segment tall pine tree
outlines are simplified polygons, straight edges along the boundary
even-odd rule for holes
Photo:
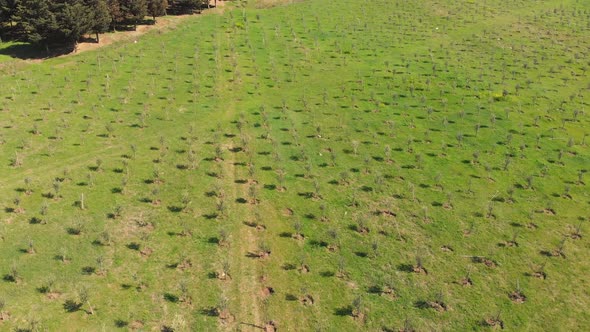
[[[43,44],[49,53],[49,42],[51,39],[55,39],[59,27],[56,16],[51,5],[51,0],[21,0],[17,8],[16,14],[19,18],[19,24],[27,40],[33,43]]]
[[[14,22],[14,17],[16,13],[19,0],[0,0],[0,29],[5,24],[13,26]]]
[[[111,18],[111,30],[116,30],[117,25],[122,23],[125,19],[123,11],[121,9],[121,5],[119,1],[120,0],[107,0],[107,4]]]
[[[139,21],[143,19],[148,13],[147,8],[147,0],[119,0],[121,10],[126,21],[133,24],[135,31],[139,22]]]
[[[81,0],[65,0],[60,4],[56,4],[55,9],[54,9],[58,24],[58,37],[62,39],[69,44],[77,45],[78,42],[81,37],[92,30],[94,16],[90,7],[89,7]]]
[[[107,32],[109,29],[113,20],[108,5],[107,0],[86,0],[86,5],[91,9],[92,15],[92,23],[91,32],[95,33],[96,37],[96,42],[99,43],[100,39],[99,34],[102,33]]]
[[[158,16],[162,16],[166,15],[166,11],[168,7],[168,1],[166,0],[148,0],[148,11],[149,15],[151,15],[155,23],[157,15]]]

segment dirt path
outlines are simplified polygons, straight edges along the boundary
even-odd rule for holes
[[[33,168],[27,167],[26,156],[25,159],[24,166],[12,169],[6,178],[0,178],[0,179],[4,186],[9,187],[18,185],[23,183],[25,176],[37,174],[43,174],[44,179],[49,179],[62,173],[65,168],[71,171],[76,170],[85,165],[89,165],[94,161],[94,157],[99,156],[102,158],[111,158],[120,155],[121,151],[120,151],[122,144],[117,144],[115,145],[111,145],[85,153],[76,155],[65,159],[55,160],[52,158],[37,167]],[[109,152],[110,149],[114,152]]]
[[[246,226],[243,222],[250,222],[255,219],[256,205],[242,201],[248,198],[249,184],[235,181],[246,179],[247,167],[239,163],[245,161],[242,156],[244,152],[232,152],[233,148],[240,146],[240,137],[237,128],[231,122],[237,119],[239,110],[236,104],[236,98],[233,91],[239,91],[236,86],[242,84],[236,81],[228,81],[224,74],[224,70],[219,70],[216,82],[219,82],[217,88],[220,92],[219,109],[223,110],[218,119],[224,129],[223,134],[235,134],[231,137],[225,135],[221,137],[226,137],[222,145],[224,152],[223,168],[225,176],[223,180],[223,188],[227,188],[228,218],[220,222],[231,223],[231,243],[228,253],[232,278],[230,284],[224,288],[224,295],[229,299],[230,309],[235,317],[234,324],[222,324],[222,329],[236,331],[260,331],[264,323],[264,317],[261,306],[263,284],[260,279],[262,272],[263,263],[261,259],[250,257],[250,254],[258,251],[258,245],[262,232],[253,227]],[[225,41],[229,40],[224,31],[218,31],[218,38]]]
[[[251,330],[258,330],[251,325],[262,326],[262,320],[260,309],[260,294],[262,287],[259,281],[260,269],[260,263],[254,258],[249,257],[249,254],[257,250],[257,229],[243,225],[244,221],[251,220],[254,214],[253,206],[248,203],[244,204],[236,203],[238,199],[247,197],[246,186],[234,182],[240,178],[239,170],[235,165],[234,153],[230,152],[232,156],[228,156],[224,162],[224,169],[226,176],[224,187],[231,188],[231,192],[226,193],[230,208],[228,222],[233,223],[232,229],[233,231],[229,256],[230,264],[233,277],[229,293],[225,294],[230,301],[235,300],[234,305],[231,309],[236,319],[234,326],[225,326],[230,330]]]

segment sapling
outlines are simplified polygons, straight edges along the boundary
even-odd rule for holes
[[[526,301],[526,297],[522,291],[521,289],[519,280],[517,279],[516,289],[509,294],[510,299],[514,302],[517,303],[523,303]]]
[[[491,199],[488,203],[486,210],[486,218],[489,218],[494,217],[494,205],[492,200]]]
[[[320,188],[321,190],[320,184],[318,180],[314,178],[314,190],[313,197],[316,199],[322,199],[322,197],[320,193]]]
[[[304,166],[306,172],[305,174],[305,178],[309,178],[313,177],[312,172],[313,166],[311,160],[307,160],[307,161]]]
[[[452,198],[452,194],[451,192],[447,192],[446,195],[446,200],[444,204],[443,202],[443,208],[448,209],[452,209],[453,207]]]
[[[14,206],[13,212],[17,213],[21,213],[25,212],[24,208],[21,205],[21,199],[18,197],[17,197],[13,199],[13,203],[15,207]]]
[[[155,186],[151,191],[151,203],[154,205],[158,205],[162,202],[161,201],[159,198],[160,191],[159,187]]]
[[[95,261],[96,261],[97,267],[97,274],[100,275],[104,275],[106,272],[105,264],[105,260],[103,256],[98,256]]]
[[[503,171],[504,169],[504,171],[508,171],[512,160],[511,159],[509,156],[507,156],[504,161]]]
[[[413,326],[413,325],[410,319],[408,318],[407,317],[404,321],[404,324],[403,327],[398,331],[403,332],[415,332],[416,330]]]
[[[377,239],[373,239],[372,244],[371,242],[372,256],[375,257],[379,256],[379,243]]]
[[[336,229],[332,228],[327,231],[327,235],[329,239],[328,246],[328,250],[331,251],[336,251],[334,250],[338,248],[338,241],[339,235]]]
[[[89,300],[90,296],[87,288],[86,287],[82,287],[79,291],[78,293],[78,297],[80,305],[81,306],[85,304],[86,303],[87,304],[89,309],[88,313],[90,314],[94,314],[94,310]]]
[[[66,263],[69,262],[69,258],[67,250],[65,247],[61,247],[63,248],[60,248],[59,254],[58,256],[62,263]]]
[[[414,151],[412,144],[413,146],[413,139],[411,138],[409,138],[406,143],[407,147],[407,152],[409,153],[413,153]]]
[[[356,140],[354,140],[351,142],[352,146],[354,155],[357,155],[358,153],[358,149],[360,142]]]
[[[427,274],[427,270],[425,269],[423,265],[422,258],[420,255],[416,255],[415,262],[416,260],[416,264],[412,267],[412,271],[415,273]]]
[[[252,180],[253,179],[256,172],[256,169],[254,163],[250,162],[249,165],[248,170],[249,176]]]
[[[336,276],[339,278],[344,278],[347,276],[346,265],[345,260],[343,256],[339,256],[338,258],[337,267],[337,271]]]
[[[474,151],[472,154],[473,158],[471,162],[474,166],[475,165],[479,164],[479,158],[480,154],[479,151]]]
[[[112,239],[110,234],[109,232],[105,230],[99,234],[99,238],[98,242],[102,245],[104,246],[108,246],[112,243]]]
[[[374,183],[375,181],[375,191],[379,193],[383,191],[383,187],[385,182],[384,176],[379,173],[375,175]]]
[[[292,237],[299,240],[304,238],[304,236],[302,233],[302,223],[299,221],[301,220],[296,220],[293,225],[295,232]]]
[[[566,185],[564,190],[564,194],[563,192],[562,197],[570,199],[572,199],[572,197],[570,193],[571,191],[571,187],[568,185]]]
[[[499,327],[500,329],[504,329],[504,323],[501,319],[500,316],[500,312],[499,312],[493,316],[484,319],[485,326],[486,325],[493,328],[495,327]]]
[[[36,135],[40,135],[41,133],[41,131],[39,129],[39,125],[35,123],[34,125],[33,123],[33,129],[31,130],[31,134]]]
[[[281,192],[286,190],[285,183],[285,179],[286,173],[284,169],[283,168],[279,168],[276,172],[279,185],[277,189],[278,191],[282,191]]]
[[[364,234],[369,233],[369,229],[367,225],[367,220],[365,216],[361,216],[359,215],[356,219],[356,224],[357,222],[356,228],[357,232],[361,234]]]
[[[573,230],[570,236],[573,239],[578,239],[582,238],[582,232],[581,228],[582,226],[582,222],[580,222]]]
[[[568,239],[564,237],[560,242],[556,249],[554,249],[551,253],[552,256],[566,258],[565,251],[565,247],[566,239]]]
[[[339,183],[342,185],[346,185],[350,183],[350,173],[347,171],[343,171],[338,175],[340,175],[340,179]]]
[[[129,175],[125,176],[121,179],[121,192],[122,194],[126,194],[127,192],[127,187],[129,179]]]
[[[533,190],[534,189],[533,184],[533,177],[531,176],[527,176],[526,179],[526,188],[529,189]]]
[[[7,281],[18,283],[20,279],[20,273],[16,265],[16,264],[13,263],[11,266],[9,271],[7,275],[5,275],[4,279]]]
[[[216,207],[220,217],[224,217],[227,209],[227,207],[225,203],[225,198],[223,197],[219,197],[217,201],[217,203]]]
[[[463,147],[463,141],[464,137],[462,133],[457,133],[456,136],[456,138],[458,142],[459,147]]]
[[[547,165],[542,165],[541,168],[540,173],[540,177],[545,177],[548,173],[549,169]]]
[[[188,211],[189,206],[191,202],[192,202],[191,197],[188,191],[183,191],[181,201],[183,211]]]
[[[130,145],[130,146],[132,153],[132,158],[134,159],[136,158],[137,150],[137,145],[133,144]]]
[[[26,195],[30,195],[33,192],[31,187],[32,179],[30,177],[26,177],[24,180],[25,186],[25,193]]]
[[[391,156],[391,147],[388,145],[386,145],[384,149],[385,161],[389,163],[393,162],[392,161]]]
[[[353,300],[352,305],[352,311],[351,313],[353,317],[358,318],[362,318],[363,314],[363,309],[362,300],[360,296],[358,296]]]
[[[191,303],[192,301],[192,299],[190,295],[188,285],[186,281],[183,280],[179,282],[178,288],[180,292],[180,296],[179,298],[180,302],[187,303]]]
[[[422,169],[423,165],[423,159],[421,154],[416,154],[415,156],[416,168],[418,169]]]
[[[508,197],[508,201],[509,203],[513,203],[514,202],[514,198],[513,196],[515,191],[514,186],[510,186],[507,190]]]
[[[248,189],[248,195],[250,199],[250,203],[252,204],[256,204],[258,203],[257,194],[257,190],[255,184],[251,184]]]
[[[544,264],[536,265],[537,264],[531,266],[532,271],[533,271],[531,275],[532,276],[536,278],[542,279],[546,279],[547,277],[547,275],[545,271],[545,267],[546,263],[542,263]]]
[[[444,185],[442,183],[442,175],[443,174],[440,173],[436,174],[436,175],[434,179],[436,189],[437,188],[444,191]]]
[[[364,158],[364,162],[365,168],[364,172],[365,174],[369,174],[370,173],[370,169],[369,164],[370,166],[371,157],[368,155],[367,154]]]
[[[507,246],[513,247],[517,247],[519,246],[519,242],[518,244],[517,240],[519,233],[517,232],[515,232],[512,237],[509,241],[506,242]]]
[[[506,138],[505,145],[510,146],[512,142],[513,137],[512,133],[509,133]]]
[[[194,170],[198,168],[198,162],[196,154],[196,152],[191,148],[188,153],[187,155],[188,167],[190,170]]]
[[[36,253],[36,251],[34,245],[34,241],[31,239],[28,240],[27,253],[32,254]]]
[[[427,206],[423,206],[422,209],[422,220],[425,222],[429,222],[430,220],[428,212],[428,208]]]
[[[441,157],[445,157],[447,156],[447,152],[449,145],[447,145],[445,141],[442,141],[441,146],[441,153],[439,154]]]
[[[110,216],[113,218],[111,219],[117,219],[122,216],[123,210],[123,206],[119,205],[118,205],[114,207],[113,211]]]
[[[23,162],[23,158],[22,155],[15,151],[15,157],[12,159],[11,166],[15,167],[19,167],[22,166]]]
[[[162,177],[162,173],[160,169],[155,167],[152,173],[152,178],[153,176],[152,182],[155,184],[159,184],[163,182]]]
[[[521,144],[519,148],[520,151],[520,155],[521,159],[525,159],[526,157],[525,151],[527,147],[526,144]]]
[[[218,162],[223,160],[223,148],[219,144],[215,146],[215,161],[219,161]]]
[[[107,137],[110,138],[114,136],[114,131],[115,131],[114,127],[111,122],[108,122],[105,126],[105,128],[107,132]]]
[[[94,188],[94,178],[92,174],[90,173],[88,173],[86,177],[87,177],[87,185],[92,188],[93,186]]]

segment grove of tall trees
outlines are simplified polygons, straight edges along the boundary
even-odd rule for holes
[[[48,51],[50,45],[75,45],[85,34],[95,34],[97,43],[99,40],[99,34],[119,28],[131,28],[136,29],[137,25],[143,22],[146,16],[151,16],[154,22],[158,16],[166,15],[169,8],[176,13],[192,13],[207,5],[207,0],[0,0],[0,37],[21,40],[44,46]]]

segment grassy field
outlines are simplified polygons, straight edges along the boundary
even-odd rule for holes
[[[511,330],[590,330],[590,254],[590,175],[590,119],[588,113],[590,3],[581,1],[307,0],[285,4],[269,1],[234,4],[222,14],[201,15],[179,25],[94,51],[42,61],[25,62],[0,55],[0,276],[0,330],[110,331],[116,329],[178,331],[271,330],[270,321],[281,331],[411,331],[457,331],[504,328]]]

